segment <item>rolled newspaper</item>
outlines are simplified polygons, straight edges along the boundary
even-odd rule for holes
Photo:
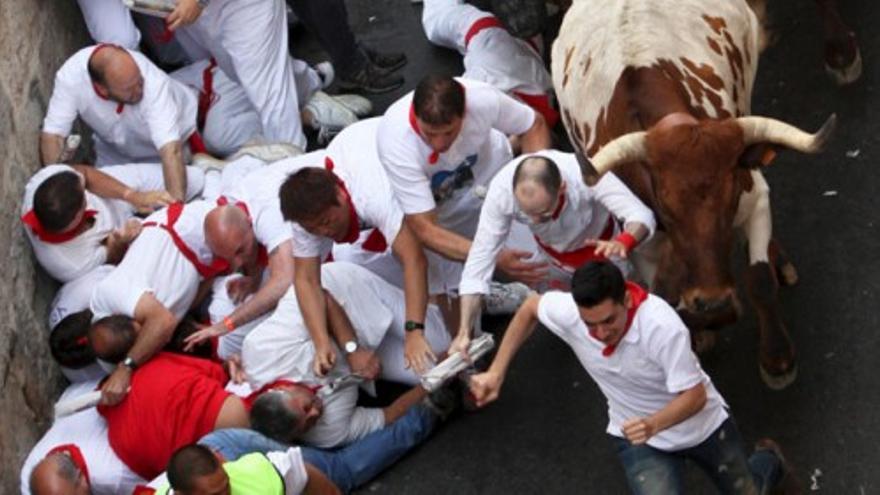
[[[59,163],[66,163],[70,161],[74,158],[76,152],[81,142],[81,136],[77,134],[70,134],[65,140],[64,148],[59,158]]]
[[[447,381],[455,376],[462,371],[468,368],[471,364],[462,357],[459,352],[449,356],[421,377],[421,383],[423,388],[429,392],[432,392],[439,388]],[[471,341],[467,351],[471,361],[475,361],[495,347],[493,335],[485,333]]]
[[[84,410],[88,408],[97,406],[100,402],[101,398],[101,390],[96,390],[56,403],[54,409],[56,419],[68,416]]]
[[[165,18],[177,7],[177,0],[121,0],[123,4],[131,10],[134,11],[145,14]]]

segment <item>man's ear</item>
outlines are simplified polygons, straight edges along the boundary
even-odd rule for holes
[[[109,99],[110,94],[106,87],[96,82],[92,82],[93,89],[99,96],[105,99]]]
[[[770,143],[760,143],[748,146],[743,153],[739,156],[738,166],[749,169],[754,169],[764,167],[770,165],[776,157],[778,147]]]

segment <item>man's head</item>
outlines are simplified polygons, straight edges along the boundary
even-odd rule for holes
[[[244,210],[234,205],[225,205],[214,208],[206,217],[204,225],[205,238],[207,245],[214,255],[228,262],[232,271],[238,271],[241,267],[254,263],[258,255],[258,245],[251,222]]]
[[[83,184],[80,176],[73,172],[65,171],[51,176],[41,183],[35,191],[33,201],[33,210],[43,229],[51,233],[65,233],[81,224],[86,208],[86,198]]]
[[[545,223],[551,220],[554,214],[559,207],[562,196],[565,191],[565,185],[562,181],[559,169],[555,162],[547,158],[539,156],[533,156],[523,160],[518,164],[513,177],[513,192],[520,209],[535,223]]]
[[[345,238],[350,228],[350,214],[345,194],[339,186],[335,174],[323,168],[307,167],[289,176],[280,188],[279,193],[282,214],[285,220],[296,222],[313,235],[326,237],[339,241]]]
[[[632,302],[626,290],[625,281],[621,272],[611,261],[592,261],[578,268],[573,275],[571,288],[573,297],[577,305],[581,318],[587,326],[592,336],[607,345],[616,345],[625,333],[627,309],[631,306]]]
[[[63,452],[57,452],[47,456],[36,465],[31,473],[29,482],[32,494],[37,495],[88,495],[90,491],[88,479],[68,454]]]
[[[291,385],[272,389],[261,394],[254,402],[250,412],[251,428],[274,440],[287,444],[292,444],[315,425],[323,412],[323,401],[306,387]]]
[[[53,357],[60,365],[70,368],[77,369],[87,366],[95,361],[95,354],[89,343],[87,335],[91,325],[92,313],[88,308],[79,312],[70,314],[61,320],[52,330],[50,337],[50,350]]]
[[[167,470],[168,481],[175,494],[184,495],[225,495],[231,493],[229,478],[222,466],[222,458],[205,446],[193,444],[181,448],[174,452],[168,463]]]
[[[119,315],[111,315],[94,322],[88,332],[88,340],[96,357],[111,363],[118,363],[125,359],[128,352],[134,344],[139,327],[138,323],[130,317]]]
[[[144,79],[133,57],[123,48],[113,45],[102,45],[94,50],[88,62],[88,70],[95,91],[102,97],[122,104],[138,104],[143,97]]]
[[[422,139],[436,152],[442,153],[449,149],[460,132],[465,111],[465,94],[464,87],[456,80],[448,76],[430,75],[422,79],[416,87],[413,98],[413,108]]]

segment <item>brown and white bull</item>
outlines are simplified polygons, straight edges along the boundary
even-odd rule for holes
[[[815,134],[809,134],[783,122],[769,118],[748,116],[761,34],[758,20],[744,0],[576,0],[564,18],[552,55],[552,74],[566,129],[578,155],[591,157],[592,166],[582,159],[585,181],[613,169],[644,202],[652,207],[665,233],[653,241],[656,274],[650,274],[653,290],[678,306],[692,327],[711,328],[731,322],[739,312],[731,259],[737,232],[743,232],[748,243],[749,268],[746,275],[749,298],[756,310],[760,327],[760,367],[764,381],[772,388],[783,388],[793,381],[796,375],[795,351],[777,307],[778,277],[791,284],[797,276],[772,237],[769,189],[760,169],[771,161],[774,148],[788,148],[807,153],[820,151],[834,126],[834,116]]]

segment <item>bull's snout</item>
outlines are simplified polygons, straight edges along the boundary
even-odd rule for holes
[[[696,316],[706,317],[712,319],[720,317],[736,317],[739,311],[739,305],[734,288],[725,288],[713,291],[701,289],[694,289],[687,292],[683,297],[683,302],[686,310]]]

